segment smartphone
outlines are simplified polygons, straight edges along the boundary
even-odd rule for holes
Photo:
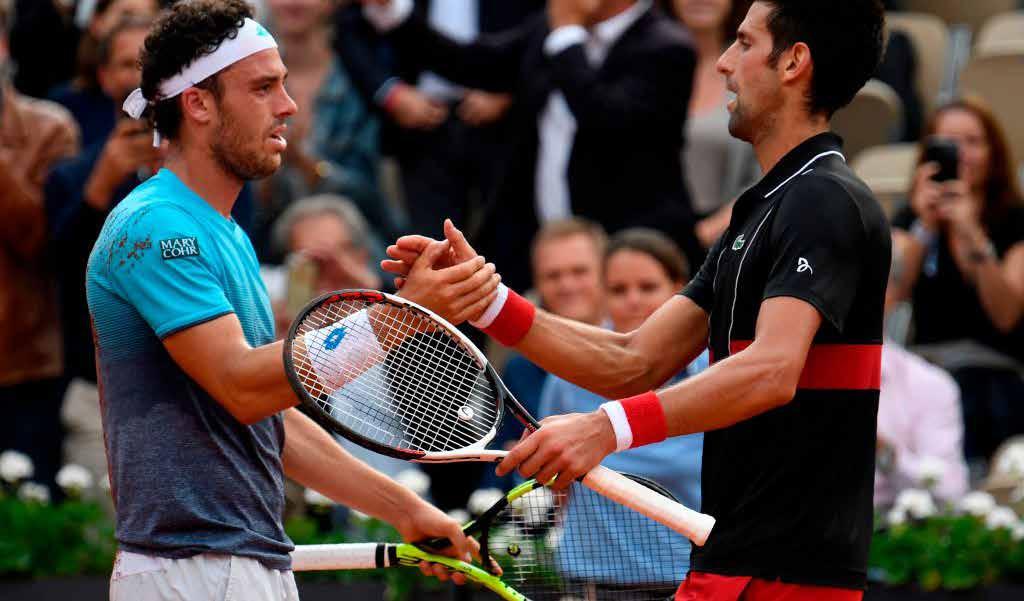
[[[294,318],[313,298],[317,291],[317,283],[319,276],[319,266],[316,261],[304,255],[296,253],[289,256],[286,261],[287,273],[286,310],[290,318]]]
[[[924,162],[935,162],[939,167],[939,171],[932,176],[932,180],[939,182],[959,179],[959,152],[956,142],[950,139],[932,136],[925,141],[923,156]]]

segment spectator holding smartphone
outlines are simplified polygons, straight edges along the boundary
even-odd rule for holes
[[[915,176],[908,206],[894,219],[895,297],[911,301],[914,315],[914,344],[934,346],[930,355],[952,371],[962,390],[965,424],[965,451],[969,459],[985,459],[1007,436],[1024,431],[1024,382],[1020,375],[1024,359],[1024,213],[1012,159],[1003,129],[983,103],[967,98],[939,108],[926,128],[926,144],[937,137],[954,142],[958,157],[955,175],[942,176],[943,166],[927,160],[924,151]]]

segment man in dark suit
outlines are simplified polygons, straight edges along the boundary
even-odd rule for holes
[[[693,261],[700,261],[681,164],[682,134],[697,57],[686,34],[667,18],[651,10],[650,0],[549,0],[546,18],[539,17],[515,29],[478,38],[474,43],[461,43],[438,32],[413,13],[410,0],[364,0],[366,15],[380,31],[388,31],[395,50],[405,60],[413,60],[462,85],[514,95],[510,149],[498,195],[478,241],[497,264],[510,287],[529,286],[529,263],[524,249],[540,223],[572,214],[590,218],[612,231],[634,226],[648,226],[664,231],[679,242]]]
[[[461,223],[475,222],[479,208],[491,201],[502,150],[502,140],[507,137],[509,96],[458,86],[425,69],[420,62],[395,53],[388,40],[382,38],[364,18],[359,4],[350,4],[337,12],[335,48],[351,79],[369,106],[375,107],[381,116],[383,152],[396,158],[401,170],[401,181],[413,231],[439,235],[442,218],[450,217]],[[478,35],[506,30],[518,26],[543,9],[544,0],[413,0],[413,13],[445,34],[465,42],[474,41]]]

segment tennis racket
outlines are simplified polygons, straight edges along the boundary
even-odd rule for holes
[[[292,553],[293,571],[369,569],[418,565],[422,560],[442,564],[487,588],[506,601],[660,601],[670,597],[684,577],[690,548],[683,536],[574,482],[566,491],[553,491],[531,479],[507,493],[463,530],[481,543],[481,567],[435,553],[449,544],[445,538],[417,544],[366,543],[298,546]],[[672,502],[671,495],[652,482],[631,475],[631,482]]]
[[[289,381],[308,413],[324,427],[367,448],[392,457],[426,463],[479,461],[498,462],[508,451],[485,449],[494,436],[506,407],[527,429],[536,430],[541,426],[510,393],[484,355],[461,332],[431,311],[404,299],[376,291],[354,290],[329,293],[315,300],[298,314],[284,343],[284,360]],[[702,546],[714,524],[714,520],[600,465],[583,477],[582,484],[683,534]]]

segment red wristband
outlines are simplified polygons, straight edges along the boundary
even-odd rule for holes
[[[619,400],[632,431],[632,441],[631,448],[659,442],[667,438],[667,424],[663,408],[657,395],[653,390],[643,394]]]
[[[532,325],[536,314],[536,309],[533,304],[509,288],[507,298],[496,319],[483,331],[505,346],[515,346],[525,337]]]

